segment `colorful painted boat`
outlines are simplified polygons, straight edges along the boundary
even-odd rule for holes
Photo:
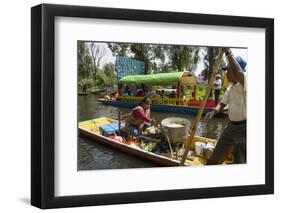
[[[105,127],[112,126],[110,128],[114,129],[113,124],[119,125],[118,121],[104,117],[99,118],[95,119],[79,122],[79,134],[87,137],[98,143],[109,146],[122,152],[144,159],[152,161],[160,165],[165,166],[176,166],[180,165],[180,161],[171,157],[169,153],[157,154],[151,151],[146,150],[142,148],[140,141],[135,140],[125,141],[121,138],[112,133],[108,135],[103,133]],[[185,165],[203,165],[206,163],[206,159],[196,156],[194,157],[190,157],[185,161]],[[195,142],[199,141],[206,143],[212,143],[214,144],[218,141],[212,139],[196,136],[192,142],[191,146],[191,150],[194,150],[195,146]]]
[[[196,94],[196,77],[193,75],[191,75],[187,72],[174,72],[170,73],[163,73],[143,75],[133,75],[125,76],[118,81],[119,89],[118,93],[118,97],[112,98],[114,99],[106,98],[98,99],[101,103],[113,106],[120,107],[124,107],[131,108],[135,106],[140,102],[143,97],[131,96],[127,96],[123,94],[122,89],[124,85],[128,86],[133,85],[165,86],[169,86],[173,85],[177,89],[169,89],[174,92],[175,97],[171,98],[158,96],[158,97],[151,95],[152,104],[151,106],[151,110],[154,111],[191,114],[196,115],[200,107],[201,101],[200,103],[199,99]],[[204,114],[214,109],[215,105],[214,100],[209,100],[211,101],[207,101],[203,114]],[[185,98],[183,94],[184,89],[185,85],[193,88],[192,97]]]
[[[158,104],[152,103],[151,107],[151,111],[165,112],[176,113],[180,113],[187,114],[196,115],[200,107],[201,106],[190,106],[167,104]],[[109,105],[117,107],[132,108],[136,106],[139,102],[133,102],[122,101],[120,100],[118,101],[107,99],[100,98],[102,99],[98,99],[98,101],[106,105]],[[215,108],[213,107],[205,107],[203,114],[205,114],[211,111]]]

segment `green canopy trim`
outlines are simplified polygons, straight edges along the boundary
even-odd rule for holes
[[[191,76],[189,77],[187,72],[172,72],[170,73],[159,73],[155,74],[139,75],[133,75],[125,76],[119,80],[118,84],[139,84],[158,85],[169,85],[177,83],[184,77],[187,78],[194,78],[194,76]]]

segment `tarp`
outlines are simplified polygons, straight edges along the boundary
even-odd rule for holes
[[[117,79],[119,80],[123,77],[129,75],[144,75],[145,65],[146,64],[142,61],[136,60],[118,56],[116,60],[117,74]]]
[[[170,73],[159,73],[155,74],[139,75],[131,75],[125,76],[119,80],[118,84],[139,84],[158,85],[169,85],[178,83],[180,80],[184,84],[196,84],[196,81],[194,76],[188,76],[188,72],[172,72]]]

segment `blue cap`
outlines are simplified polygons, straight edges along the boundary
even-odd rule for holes
[[[240,56],[238,56],[235,58],[237,62],[242,70],[243,71],[245,71],[245,67],[247,66],[247,62]],[[229,69],[229,65],[222,67],[223,70],[228,70]]]
[[[236,59],[236,60],[240,66],[242,70],[245,70],[246,65],[247,67],[247,63],[241,56],[237,56]]]

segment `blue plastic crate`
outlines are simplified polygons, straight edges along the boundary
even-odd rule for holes
[[[114,133],[118,133],[119,131],[119,123],[117,122],[118,123],[113,123],[105,125],[99,127],[103,134],[104,135],[108,136],[110,135],[114,135]],[[125,126],[125,123],[121,123],[120,125],[120,129],[121,128]]]

